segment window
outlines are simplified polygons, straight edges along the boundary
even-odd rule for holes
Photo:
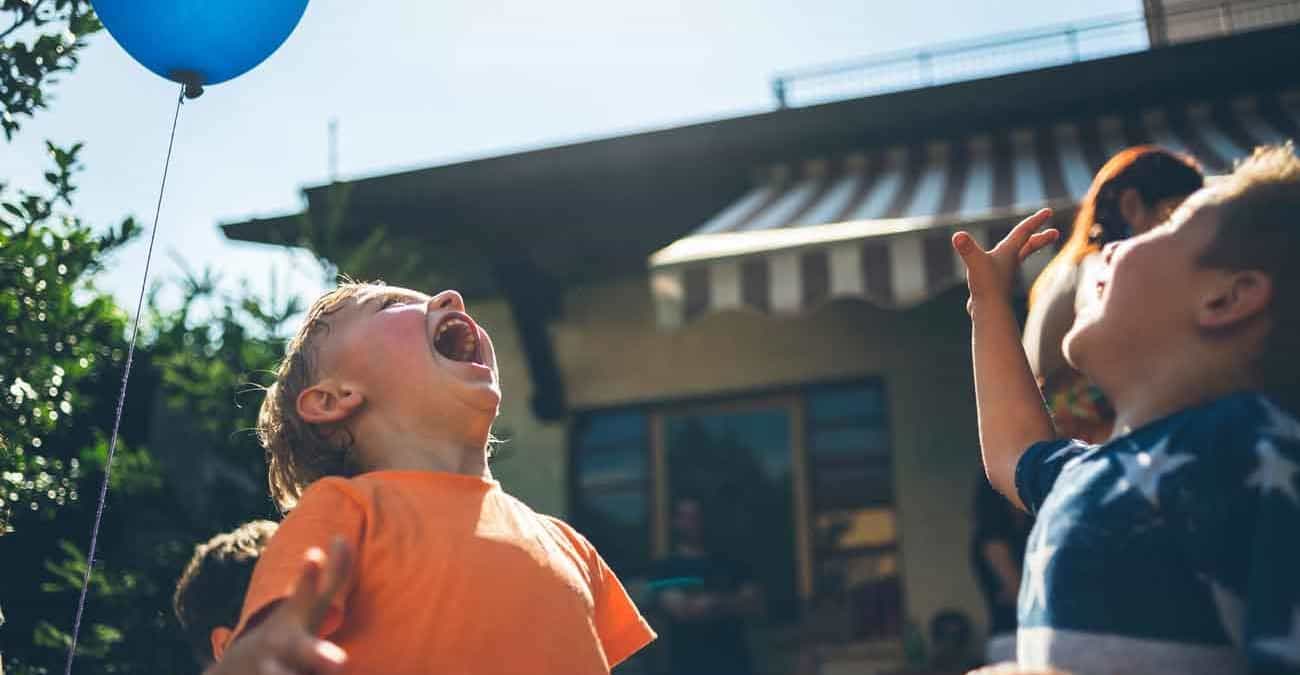
[[[615,571],[623,575],[636,573],[651,557],[648,476],[648,430],[646,414],[639,412],[588,413],[578,419],[573,431],[574,505],[573,522],[596,547]]]
[[[706,511],[706,528],[719,552],[744,560],[761,586],[772,625],[813,624],[814,632],[836,640],[889,640],[901,636],[902,610],[898,525],[894,502],[893,467],[886,392],[880,380],[818,386],[777,394],[698,404],[646,406],[638,410],[596,411],[580,415],[573,429],[573,521],[621,575],[638,576],[648,563],[674,547],[671,516],[675,499],[695,498]]]
[[[893,507],[892,468],[885,398],[882,384],[876,383],[818,388],[804,396],[807,413],[807,457],[811,487],[811,509],[815,597],[814,610],[839,614],[842,631],[855,638],[878,639],[901,635],[901,587],[899,574],[897,515]]]
[[[662,415],[671,509],[682,498],[694,499],[702,507],[706,546],[745,566],[756,584],[763,589],[768,617],[779,624],[796,620],[798,613],[797,577],[794,526],[795,510],[792,492],[791,402],[785,400],[713,409],[700,409]]]

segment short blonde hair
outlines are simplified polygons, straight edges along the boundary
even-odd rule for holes
[[[345,428],[339,425],[320,425],[307,422],[298,414],[297,401],[302,392],[316,383],[319,377],[318,361],[321,338],[328,335],[331,328],[329,318],[351,300],[369,288],[380,286],[382,282],[362,283],[346,280],[314,301],[298,331],[287,343],[285,356],[276,370],[274,383],[267,387],[257,420],[257,436],[267,455],[269,492],[277,505],[284,513],[294,507],[308,485],[324,476],[354,476],[362,471],[351,448],[353,440]]]
[[[1216,185],[1217,226],[1214,240],[1201,255],[1200,264],[1214,268],[1261,271],[1271,279],[1272,296],[1268,310],[1272,325],[1263,349],[1256,357],[1252,368],[1258,388],[1274,395],[1295,409],[1300,405],[1300,242],[1300,157],[1296,156],[1294,143],[1258,147],[1250,157],[1240,162],[1232,173]]]

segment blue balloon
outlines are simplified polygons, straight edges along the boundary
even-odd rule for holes
[[[196,96],[202,86],[220,83],[245,73],[270,56],[288,37],[304,13],[308,0],[92,0],[93,7],[107,30],[133,58],[158,75],[188,85]]]

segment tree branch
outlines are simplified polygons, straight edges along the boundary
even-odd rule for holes
[[[4,39],[17,30],[33,18],[40,6],[46,2],[46,0],[36,0],[23,14],[13,25],[0,34],[0,40]],[[75,11],[75,2],[73,8]]]

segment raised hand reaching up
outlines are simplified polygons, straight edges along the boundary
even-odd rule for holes
[[[970,298],[967,307],[972,319],[972,351],[982,457],[987,477],[995,488],[1019,507],[1024,508],[1014,484],[1015,467],[1023,451],[1033,443],[1054,438],[1055,431],[1024,353],[1017,320],[1010,300],[1021,262],[1031,254],[1056,240],[1058,233],[1055,229],[1039,230],[1053,214],[1049,209],[1043,209],[1019,223],[1001,242],[988,251],[983,250],[967,232],[958,232],[951,242],[966,266]]]

